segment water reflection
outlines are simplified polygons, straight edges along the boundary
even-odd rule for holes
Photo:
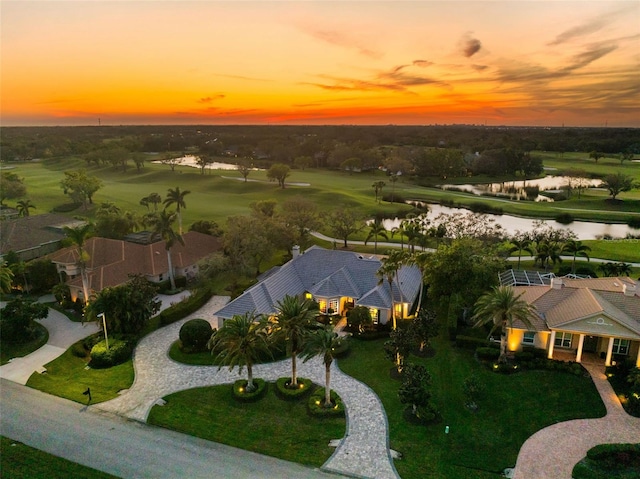
[[[631,228],[625,224],[611,224],[579,221],[575,221],[568,225],[561,224],[554,220],[546,220],[546,223],[557,229],[566,229],[574,232],[580,240],[597,239],[601,238],[606,235],[616,238],[623,238],[630,234],[638,234],[640,231]],[[507,215],[493,215],[489,214],[485,216],[495,219],[496,224],[500,224],[507,234],[512,235],[518,231],[531,231],[534,227],[534,219],[530,219]],[[450,215],[456,213],[467,213],[470,211],[460,208],[452,208],[434,204],[429,204],[429,211],[428,218],[432,219],[441,214]],[[399,218],[383,220],[384,227],[388,230],[398,227],[403,219]]]
[[[488,194],[505,197],[515,200],[523,200],[528,198],[537,201],[554,201],[546,196],[538,194],[538,191],[552,191],[557,192],[569,186],[573,188],[582,188],[597,187],[601,185],[602,180],[596,179],[579,178],[566,176],[554,176],[550,175],[539,179],[510,181],[484,184],[463,184],[459,185],[449,184],[438,185],[444,190],[454,190],[463,191],[479,195],[484,195]]]

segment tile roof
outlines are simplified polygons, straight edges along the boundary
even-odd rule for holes
[[[62,229],[65,226],[73,227],[86,223],[60,214],[48,214],[34,215],[15,219],[5,220],[0,222],[0,254],[5,254],[10,251],[18,252],[37,247],[43,244],[62,240],[66,235]]]
[[[155,276],[168,273],[168,264],[165,243],[161,241],[147,245],[138,244],[124,241],[97,237],[92,237],[85,242],[84,248],[89,256],[87,264],[89,287],[96,292],[104,288],[121,284],[127,281],[130,274],[139,274],[147,276]],[[194,264],[208,255],[221,249],[221,240],[215,237],[196,232],[190,231],[183,235],[185,246],[177,242],[171,250],[173,267],[178,268],[184,268]],[[55,263],[72,265],[78,262],[77,247],[68,247],[47,256]],[[77,277],[68,281],[69,285],[81,287],[81,278]]]
[[[357,253],[347,251],[329,250],[315,246],[310,248],[303,254],[285,264],[221,309],[216,315],[223,318],[229,318],[252,310],[259,314],[270,314],[276,311],[276,303],[288,295],[300,295],[307,292],[319,297],[353,297],[357,304],[384,309],[391,308],[389,288],[386,281],[379,285],[376,273],[382,264],[377,257],[367,257]],[[417,296],[421,283],[420,271],[415,266],[405,266],[400,270],[398,275],[404,301],[413,302]],[[400,287],[394,287],[394,294],[396,301],[400,301]]]
[[[636,291],[640,289],[635,281],[629,278],[618,278],[563,279],[562,287],[556,288],[549,286],[523,286],[515,287],[516,294],[524,293],[521,298],[534,306],[537,310],[531,319],[535,330],[540,331],[565,328],[571,323],[599,314],[604,314],[640,335],[640,296],[637,291],[633,294],[624,294],[625,287],[636,287]],[[516,321],[513,326],[520,329],[529,329],[521,322]]]

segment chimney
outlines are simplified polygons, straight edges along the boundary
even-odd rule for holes
[[[300,246],[298,245],[294,245],[292,248],[292,259],[296,259],[299,255],[300,257]]]
[[[635,296],[637,291],[637,285],[635,284],[624,283],[623,286],[623,292],[625,296]]]
[[[554,277],[552,279],[551,277],[550,287],[553,289],[562,289],[563,284],[563,280],[562,278]]]

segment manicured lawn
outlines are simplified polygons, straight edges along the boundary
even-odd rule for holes
[[[268,384],[269,390],[266,396],[257,402],[251,403],[241,403],[232,398],[232,385],[225,385],[193,389],[172,394],[164,398],[168,403],[164,406],[153,406],[147,422],[220,443],[316,467],[322,465],[335,450],[328,446],[330,440],[342,438],[345,432],[345,418],[318,419],[307,414],[306,400],[294,401],[284,401],[275,396],[275,384]]]
[[[115,476],[66,460],[4,437],[0,437],[0,448],[2,452],[0,456],[0,467],[3,479],[115,479]]]
[[[191,353],[188,354],[183,352],[180,347],[180,341],[178,340],[171,344],[169,352],[169,357],[173,360],[180,363],[192,365],[202,365],[207,366],[216,364],[215,357],[210,351]]]
[[[100,177],[104,186],[95,194],[94,203],[98,205],[105,201],[114,201],[121,209],[144,213],[148,210],[138,203],[142,197],[154,191],[164,196],[168,188],[180,187],[192,191],[186,198],[187,207],[183,213],[185,226],[202,219],[214,220],[223,226],[229,216],[249,214],[251,202],[266,199],[275,199],[280,203],[293,196],[302,195],[313,200],[321,211],[347,207],[354,208],[368,218],[379,212],[392,216],[411,210],[409,206],[384,202],[376,204],[372,183],[377,180],[386,178],[382,172],[368,172],[350,175],[343,172],[311,169],[293,170],[288,180],[292,183],[309,183],[310,186],[297,186],[292,184],[282,189],[272,182],[266,181],[266,172],[252,171],[249,179],[265,181],[247,183],[222,177],[240,177],[239,172],[218,170],[202,175],[196,168],[178,167],[172,173],[166,165],[147,163],[140,174],[131,169],[124,173],[109,166],[87,168],[88,173]],[[575,218],[626,222],[633,212],[640,213],[640,194],[638,190],[620,195],[623,203],[613,204],[606,201],[607,192],[591,191],[581,198],[555,203],[513,202],[498,198],[490,198],[418,186],[406,179],[396,182],[395,193],[407,199],[420,199],[435,202],[448,198],[465,205],[480,202],[502,207],[506,213],[539,218],[552,218],[568,209],[588,211],[570,211]],[[35,215],[50,211],[54,206],[69,202],[59,185],[66,169],[86,168],[85,162],[77,157],[21,164],[14,171],[25,179],[28,195],[36,206]],[[592,166],[595,173],[621,171],[640,178],[640,166],[636,163],[616,166],[608,160],[600,160],[600,164],[585,163],[585,169]],[[569,166],[573,160],[569,158],[559,161],[552,156],[547,160],[559,166]],[[93,217],[95,209],[85,212],[80,208],[72,214]],[[383,190],[384,195],[390,194],[391,189],[389,183]],[[366,232],[352,238],[364,239]],[[588,210],[605,210],[600,212]]]
[[[87,388],[91,387],[92,400],[94,404],[115,398],[120,390],[127,389],[132,385],[134,378],[133,364],[131,360],[117,366],[105,369],[85,369],[88,359],[78,358],[72,354],[72,348],[68,348],[60,357],[44,366],[47,370],[46,374],[33,373],[26,385],[44,392],[80,403],[87,403],[87,397],[82,394]]]
[[[590,257],[608,259],[614,262],[640,262],[640,240],[623,239],[621,240],[591,240],[583,241],[583,243],[592,249],[588,253]]]
[[[338,361],[342,370],[369,385],[381,398],[388,416],[390,428],[390,446],[403,454],[403,458],[394,462],[402,478],[474,479],[495,478],[506,468],[514,466],[520,447],[529,436],[548,425],[575,418],[601,417],[606,411],[590,378],[574,376],[566,373],[546,371],[532,371],[509,375],[495,374],[485,369],[474,360],[470,351],[456,349],[445,339],[435,338],[436,355],[431,359],[412,358],[408,360],[424,364],[433,376],[432,389],[433,401],[442,416],[442,422],[428,426],[409,425],[403,418],[403,407],[397,398],[398,382],[390,379],[388,372],[391,364],[384,356],[382,348],[384,341],[353,341],[349,357]],[[485,384],[485,392],[479,403],[479,410],[473,414],[463,406],[462,382],[473,373]],[[444,434],[447,424],[450,428],[449,434]]]
[[[49,336],[48,330],[39,323],[35,322],[38,333],[36,338],[30,341],[23,343],[16,343],[4,341],[0,342],[0,365],[3,365],[9,362],[9,360],[14,358],[23,357],[35,351],[44,345],[45,345],[48,340]]]

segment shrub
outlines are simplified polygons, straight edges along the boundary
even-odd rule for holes
[[[621,467],[640,467],[640,444],[603,444],[591,448],[587,453],[587,458],[593,461],[598,461],[603,468],[614,469]]]
[[[79,208],[82,204],[83,203],[65,203],[56,206],[53,208],[53,212],[63,213],[67,213],[75,210]]]
[[[555,221],[556,221],[561,224],[570,224],[574,221],[574,217],[569,213],[561,213],[555,216]]]
[[[109,339],[109,349],[107,350],[105,341],[101,341],[95,345],[91,349],[89,366],[96,369],[103,368],[108,368],[125,362],[132,356],[132,347],[128,342],[117,339]]]
[[[281,377],[276,382],[276,393],[279,398],[286,400],[298,400],[306,396],[312,392],[312,380],[305,378],[297,378],[298,386],[295,390],[289,387],[291,379],[290,377]]]
[[[207,343],[211,336],[213,331],[209,322],[203,319],[191,319],[183,324],[179,332],[179,337],[181,341],[183,349],[187,352],[205,351]]]
[[[309,398],[307,404],[309,414],[316,417],[344,417],[345,409],[343,402],[336,392],[332,390],[330,391],[331,407],[325,407],[325,387],[320,387],[314,391],[312,395]]]
[[[476,350],[477,358],[484,360],[495,360],[499,358],[500,354],[500,350],[495,348],[489,347],[478,347]]]
[[[396,192],[394,193],[389,193],[382,196],[382,200],[388,202],[402,203],[406,203],[406,201],[404,197]]]
[[[98,343],[103,340],[102,339],[102,335],[103,336],[101,332],[98,332],[86,337],[82,342],[83,345],[86,350],[89,351]]]
[[[469,204],[469,209],[474,213],[490,214],[501,215],[503,214],[503,208],[497,207],[485,203],[479,202],[473,202]]]
[[[332,352],[335,359],[336,358],[344,357],[348,354],[350,347],[350,340],[346,337],[340,337],[337,342],[337,346],[333,348]]]
[[[232,389],[234,398],[241,402],[254,402],[259,400],[265,396],[268,390],[267,383],[262,379],[254,377],[253,382],[256,388],[253,392],[246,392],[246,386],[248,381],[244,379],[236,380]]]
[[[175,322],[193,313],[206,304],[213,294],[213,291],[211,287],[203,287],[187,298],[180,302],[175,304],[163,311],[158,315],[160,324],[164,326]]]
[[[156,284],[158,288],[158,293],[162,294],[166,294],[172,291],[171,286],[170,280],[166,280]],[[187,283],[186,276],[180,276],[174,278],[175,284],[177,289],[185,288]]]
[[[86,358],[90,350],[86,348],[83,342],[84,341],[79,341],[75,343],[74,343],[71,348],[71,352],[73,356],[84,359],[85,358]]]
[[[526,351],[522,350],[524,351],[515,352],[514,355],[515,360],[519,362],[526,362],[531,361],[535,358],[532,352]]]
[[[636,229],[640,229],[640,217],[630,217],[628,221],[627,220],[627,225],[632,228]]]

